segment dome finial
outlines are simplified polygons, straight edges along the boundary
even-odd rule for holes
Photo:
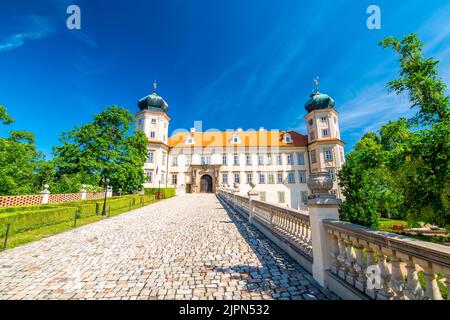
[[[153,93],[155,93],[156,95],[157,89],[157,82],[158,81],[154,80],[153,87]]]
[[[314,78],[315,88],[316,86],[316,92],[318,92],[319,82],[319,77],[317,76],[318,77]]]

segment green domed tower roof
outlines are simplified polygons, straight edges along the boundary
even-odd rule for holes
[[[318,92],[320,91],[316,91],[311,94],[311,98],[307,101],[305,105],[305,109],[309,112],[316,110],[331,108],[334,108],[335,104],[335,102],[329,95]]]
[[[138,101],[138,106],[142,112],[142,110],[151,110],[167,112],[168,110],[168,105],[163,98],[158,95],[157,94],[156,92],[157,84],[155,80],[154,84],[154,88],[153,93],[143,98]]]
[[[317,77],[315,80],[316,88],[316,90],[309,96],[311,97],[305,104],[305,109],[309,112],[316,110],[331,108],[334,108],[335,104],[335,102],[329,95],[325,94],[322,93],[318,91],[318,86],[319,80]]]

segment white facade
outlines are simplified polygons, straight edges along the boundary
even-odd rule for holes
[[[332,102],[329,106],[320,101],[322,107],[310,111],[305,118],[308,130],[307,136],[291,131],[270,131],[263,129],[256,131],[244,131],[240,130],[223,132],[195,132],[194,128],[187,132],[174,134],[172,137],[168,137],[170,119],[167,115],[168,106],[161,97],[156,96],[156,86],[153,94],[140,100],[139,105],[141,111],[136,114],[136,130],[143,130],[149,139],[148,156],[144,169],[148,178],[144,188],[175,187],[178,194],[188,192],[214,192],[218,186],[230,186],[239,182],[240,194],[245,194],[251,189],[250,182],[254,182],[262,200],[293,208],[304,207],[309,193],[306,183],[310,172],[327,171],[335,181],[332,192],[341,197],[337,181],[337,173],[344,161],[344,144],[340,139],[338,112],[333,108],[334,102],[331,98],[316,91],[311,97],[313,102],[317,104],[316,97],[325,96]]]

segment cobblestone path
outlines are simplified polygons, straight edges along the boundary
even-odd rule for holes
[[[114,217],[0,253],[0,299],[334,299],[335,295],[318,286],[310,274],[257,231],[240,218],[226,211],[213,193],[179,196]]]

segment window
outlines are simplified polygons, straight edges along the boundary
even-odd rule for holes
[[[292,159],[294,159],[292,154],[288,154],[287,157],[287,161],[288,165],[292,165],[294,164],[294,160]]]
[[[251,155],[246,155],[246,164],[247,166],[252,165],[252,159]]]
[[[156,124],[157,121],[156,118],[151,118],[151,124]]]
[[[164,166],[166,162],[166,153],[163,153],[162,156],[162,165]]]
[[[278,173],[277,176],[277,183],[281,184],[282,182],[283,184],[283,173]]]
[[[163,171],[161,174],[161,180],[160,180],[163,184],[165,181],[165,174]]]
[[[166,139],[166,135],[163,135],[163,141],[167,140]]]
[[[278,203],[285,203],[285,192],[281,191],[278,191]]]
[[[238,183],[239,185],[240,181],[240,177],[239,173],[235,173],[234,176],[234,183]]]
[[[192,164],[192,155],[186,155],[186,165],[189,166]]]
[[[147,162],[150,163],[154,163],[154,153],[153,151],[149,151],[147,154]]]
[[[240,143],[240,140],[238,135],[233,135],[232,141],[234,142],[232,143]]]
[[[277,161],[276,159],[277,162],[277,165],[282,165],[282,155],[278,154],[276,157]]]
[[[268,176],[268,183],[270,184],[274,184],[275,182],[274,178],[274,174],[273,173],[269,173]]]
[[[148,183],[152,183],[153,181],[153,172],[151,171],[147,171],[145,172],[146,174],[146,182]]]
[[[328,128],[324,128],[323,130],[322,128],[322,136],[325,137],[329,137],[329,132]]]
[[[142,125],[142,119],[139,119],[138,121],[138,125]]]
[[[290,184],[294,184],[295,182],[295,174],[293,172],[289,172],[288,175],[288,183]]]
[[[172,174],[172,185],[177,185],[177,174]]]
[[[321,122],[322,122],[326,123],[327,121],[327,117],[325,116],[323,117],[321,117]]]
[[[227,173],[223,173],[222,176],[222,183],[226,185],[228,184],[228,175]]]
[[[259,184],[265,184],[265,175],[262,173],[260,173],[259,176]]]
[[[305,163],[305,158],[303,153],[301,154],[297,154],[297,161],[299,165],[304,165]]]
[[[227,155],[223,155],[222,158],[222,165],[227,165]]]
[[[308,199],[308,192],[306,191],[301,191],[301,202],[304,204],[306,204]]]
[[[186,144],[194,144],[194,138],[192,136],[188,136],[186,139]]]
[[[311,141],[315,140],[315,132],[313,131],[312,130],[309,134],[310,138],[310,142]]]
[[[334,119],[334,124],[338,123],[337,122],[337,118],[336,117],[332,118]]]
[[[164,128],[167,128],[167,123],[164,123]]]
[[[329,169],[328,172],[328,173],[330,177],[334,182],[335,179],[335,174],[333,169]]]
[[[299,183],[306,183],[306,172],[304,171],[300,171],[299,174]]]
[[[172,157],[172,166],[178,166],[178,158],[179,157],[176,156]]]
[[[267,156],[267,165],[272,165],[272,156],[273,155],[269,154]]]
[[[312,150],[310,155],[311,157],[311,163],[317,163],[316,154],[316,150]]]
[[[156,135],[155,131],[151,131],[150,133],[150,137],[151,139],[155,139]]]
[[[252,178],[252,173],[247,173],[246,178],[247,176],[247,184],[250,184],[252,182],[253,176]]]
[[[283,142],[286,143],[292,143],[292,138],[290,134],[288,133],[284,135],[283,138]]]
[[[330,149],[325,149],[324,152],[325,157],[325,161],[333,161],[333,157],[332,150]]]
[[[260,191],[260,201],[264,201],[265,203],[266,199],[266,192],[262,191],[261,193]]]
[[[210,165],[211,163],[211,157],[209,156],[202,156],[201,159],[201,165]]]
[[[263,155],[259,155],[258,158],[258,165],[260,166],[264,165],[264,157]]]
[[[239,155],[234,155],[233,161],[234,165],[239,165]]]
[[[345,160],[343,149],[340,149],[340,154],[341,162],[344,162]]]

